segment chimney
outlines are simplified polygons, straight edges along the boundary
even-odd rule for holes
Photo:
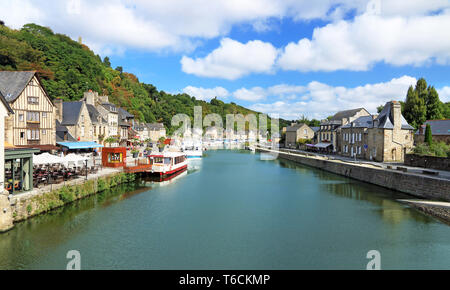
[[[55,98],[54,103],[56,110],[56,119],[61,122],[62,122],[63,114],[63,101],[60,99],[56,99]]]
[[[90,91],[84,93],[84,99],[87,105],[88,104],[96,106],[94,105],[96,104],[98,97],[98,93],[91,90],[88,90]]]
[[[401,130],[402,122],[401,104],[397,101],[391,101],[391,111],[393,119],[394,130]]]

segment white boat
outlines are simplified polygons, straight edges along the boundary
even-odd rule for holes
[[[164,152],[160,153],[153,153],[148,156],[151,165],[151,172],[158,174],[161,176],[165,176],[169,175],[174,174],[181,171],[186,170],[188,165],[187,160],[185,153],[181,152]]]
[[[187,150],[183,152],[184,154],[185,152],[186,156],[188,159],[201,158],[203,157],[203,149],[199,149],[201,150]]]

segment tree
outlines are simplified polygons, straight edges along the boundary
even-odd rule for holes
[[[108,67],[111,67],[111,63],[109,57],[106,56],[103,61],[104,65]]]
[[[442,108],[443,118],[448,119],[450,119],[450,102],[445,102],[447,103],[442,103]]]
[[[0,21],[0,26],[5,26],[5,22],[1,20]]]
[[[377,112],[378,114],[382,112],[381,111],[384,109],[384,105],[381,105],[377,107]]]
[[[442,105],[437,92],[433,86],[429,86],[431,87],[428,87],[428,93],[426,103],[427,111],[426,115],[427,120],[433,120],[442,119],[443,117],[441,110]]]
[[[423,84],[422,79],[417,82],[416,89],[411,86],[409,88],[407,94],[403,112],[402,111],[403,115],[410,125],[411,125],[417,129],[418,127],[426,121],[426,108],[425,99],[426,95],[422,98],[418,96],[423,96]],[[425,84],[425,90],[426,88],[426,82]]]
[[[431,128],[430,124],[428,124],[426,125],[425,136],[425,141],[428,145],[429,146],[433,145],[432,144],[432,135]]]

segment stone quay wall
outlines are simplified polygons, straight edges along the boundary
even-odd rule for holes
[[[439,170],[443,170],[450,171],[450,158],[442,157],[428,156],[424,156],[413,154],[407,154],[405,157],[405,162],[404,160],[405,165],[419,167],[430,168]]]
[[[305,165],[321,169],[330,172],[373,184],[412,195],[418,197],[433,200],[446,201],[450,201],[450,180],[434,177],[394,170],[379,168],[371,165],[354,163],[355,164],[312,156],[296,154],[285,152],[278,152],[278,158],[289,160]],[[259,148],[258,151],[263,152],[269,152],[265,149]]]
[[[0,206],[2,209],[2,214],[0,214],[0,233],[7,231],[13,228],[15,222],[19,222],[66,205],[73,202],[98,193],[121,184],[131,182],[135,180],[135,176],[133,173],[116,172],[104,175],[92,177],[87,180],[80,178],[63,183],[45,187],[41,189],[34,189],[33,191],[16,195],[0,194]]]

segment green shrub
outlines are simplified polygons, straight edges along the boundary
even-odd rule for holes
[[[59,199],[65,203],[69,203],[75,200],[75,196],[73,190],[73,188],[65,186],[61,188],[58,193]]]
[[[100,193],[101,192],[107,189],[107,183],[104,181],[106,180],[100,179],[99,178],[98,183],[97,189]]]
[[[32,209],[32,205],[30,204],[28,204],[26,208],[26,209],[29,215],[31,213]]]
[[[419,155],[428,156],[446,157],[450,157],[450,145],[445,144],[444,142],[439,142],[441,143],[432,143],[431,146],[426,143],[421,144],[417,145],[414,149],[414,153]]]

